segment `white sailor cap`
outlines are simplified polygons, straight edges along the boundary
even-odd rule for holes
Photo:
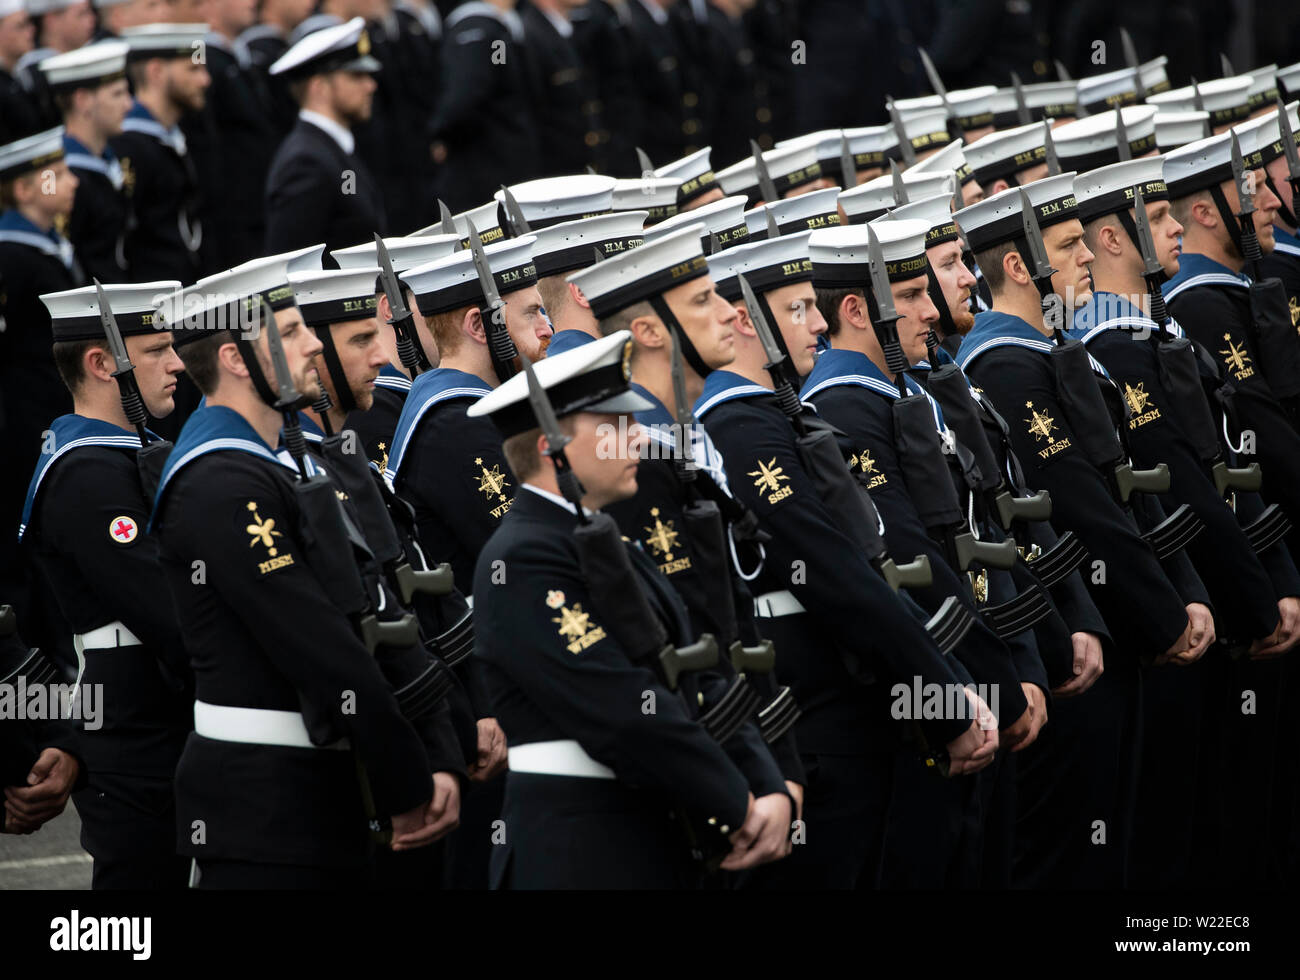
[[[996,86],[986,85],[979,87],[948,92],[946,104],[944,98],[936,94],[912,98],[894,100],[895,107],[904,121],[938,110],[944,112],[945,122],[956,121],[962,130],[986,127],[994,124],[993,99],[998,90]],[[916,149],[930,149],[929,145]]]
[[[795,233],[746,244],[709,257],[709,270],[719,294],[730,302],[739,301],[743,296],[738,276],[743,275],[757,295],[795,283],[813,281],[813,269],[809,254],[810,230]]]
[[[622,211],[601,214],[572,221],[553,224],[536,231],[533,255],[538,278],[565,274],[593,265],[597,250],[601,255],[601,261],[641,246],[649,236],[644,230],[646,212]]]
[[[126,28],[121,31],[121,39],[128,44],[127,61],[133,62],[157,58],[189,58],[202,51],[209,28],[205,23],[153,23]]]
[[[24,9],[28,9],[25,0],[0,0],[0,18],[7,17]]]
[[[263,300],[276,312],[293,307],[295,303],[294,291],[288,282],[290,257],[294,252],[251,260],[236,267],[201,279],[193,285],[163,298],[158,305],[157,317],[173,331],[173,343],[177,348],[211,335],[212,331],[246,331],[258,324]],[[308,253],[323,246],[300,251]]]
[[[1218,127],[1239,122],[1247,118],[1252,111],[1249,95],[1253,80],[1250,76],[1236,76],[1200,82],[1196,87],[1205,110],[1209,113],[1212,127]],[[1195,111],[1196,95],[1190,85],[1148,97],[1148,104],[1156,106],[1162,111]]]
[[[61,126],[0,146],[0,182],[7,181],[27,173],[40,170],[62,159],[64,155],[63,140],[63,129]]]
[[[1046,161],[1046,154],[1043,122],[1035,123],[989,134],[964,148],[965,157],[979,183],[986,186],[999,179],[1011,180],[1015,174]]]
[[[918,153],[933,150],[947,145],[951,140],[948,130],[948,118],[946,110],[940,101],[936,107],[918,107],[906,112],[900,111],[903,135],[910,143],[914,151]]]
[[[1231,160],[1231,132],[1225,132],[1188,144],[1164,155],[1164,177],[1169,189],[1171,198],[1175,200],[1185,197],[1199,190],[1207,189],[1233,179]],[[1241,148],[1244,161],[1249,168],[1248,149],[1244,144]]]
[[[992,247],[1019,239],[1023,235],[1020,192],[1024,191],[1035,211],[1040,230],[1078,217],[1078,208],[1073,189],[1075,172],[1068,172],[1002,191],[955,213],[954,217],[974,252],[978,253]]]
[[[407,270],[433,261],[458,250],[462,240],[458,234],[432,234],[388,238],[384,240],[394,272],[400,274]],[[335,250],[330,253],[341,269],[348,269],[362,267],[369,268],[379,266],[377,247],[373,240],[356,246]]]
[[[889,159],[901,159],[902,155],[897,134],[892,124],[887,123],[879,125],[844,129],[843,133],[849,139],[850,151],[859,170],[875,167],[887,167]]]
[[[692,224],[702,224],[702,245],[706,254],[710,253],[715,235],[719,249],[724,249],[748,242],[750,231],[745,218],[745,209],[747,202],[745,195],[733,195],[676,215],[648,229],[645,237],[648,242]]]
[[[129,2],[131,0],[92,0],[92,6],[98,9],[110,8],[116,6]]]
[[[27,0],[26,8],[32,17],[38,17],[45,14],[59,11],[72,6],[81,0]]]
[[[1090,114],[1121,106],[1137,104],[1137,70],[1128,67],[1078,79],[1076,83],[1076,95],[1077,107]],[[1147,76],[1143,75],[1144,83]]]
[[[519,206],[521,212],[533,231],[555,224],[607,213],[611,208],[614,187],[617,182],[613,177],[584,174],[543,178],[512,185],[509,189]],[[493,197],[504,210],[505,190],[498,190]]]
[[[963,140],[953,140],[943,149],[912,166],[908,172],[913,174],[926,173],[952,172],[963,186],[968,183],[975,180],[973,170],[965,157]]]
[[[1276,110],[1233,127],[1233,131],[1237,133],[1245,162],[1256,167],[1263,166],[1285,155],[1278,115]],[[1300,102],[1293,101],[1285,106],[1294,142],[1300,146]],[[1257,162],[1251,163],[1251,157],[1257,157]]]
[[[1168,200],[1169,192],[1163,176],[1164,160],[1159,155],[1109,164],[1078,175],[1073,183],[1080,220],[1085,222],[1134,207],[1135,188],[1140,188],[1145,201]]]
[[[677,195],[677,203],[680,210],[715,189],[720,189],[711,164],[711,148],[707,146],[680,159],[654,169],[653,176],[659,178],[677,178],[680,182]]]
[[[413,291],[419,311],[425,317],[484,304],[486,299],[476,273],[471,249],[462,249],[426,264],[408,269],[401,278]],[[536,238],[531,235],[513,239],[506,239],[484,247],[484,254],[498,292],[501,296],[536,285],[538,276],[532,253]]]
[[[297,44],[308,35],[329,27],[337,26],[344,23],[344,19],[336,15],[323,13],[316,13],[310,15],[296,25],[288,35],[287,42],[290,48]]]
[[[332,270],[322,270],[291,272],[288,278],[304,321],[310,327],[327,327],[336,323],[368,319],[376,316],[377,310],[376,282],[381,270],[377,266]]]
[[[1078,115],[1076,82],[1069,80],[1026,84],[1022,86],[1025,105],[1033,122]],[[1014,85],[996,89],[990,100],[992,123],[997,129],[1006,129],[1020,125],[1019,105]]]
[[[805,138],[790,145],[767,151],[761,154],[778,196],[823,177],[817,142]],[[718,182],[727,194],[746,194],[751,203],[757,203],[760,197],[756,163],[752,155],[717,173]]]
[[[864,224],[898,205],[894,193],[892,174],[885,174],[877,177],[857,187],[840,193],[838,201],[851,225]],[[952,194],[954,189],[954,172],[945,170],[933,172],[913,168],[902,173],[902,180],[909,199],[928,197],[941,193]]]
[[[1203,111],[1166,111],[1162,109],[1155,114],[1154,123],[1157,148],[1162,153],[1166,153],[1174,149],[1207,137],[1211,132],[1209,112]]]
[[[870,232],[866,226],[848,226],[812,232],[809,245],[814,285],[819,289],[871,289],[871,277],[869,249]],[[926,273],[926,238],[930,225],[922,219],[872,222],[871,229],[876,235],[890,283],[904,281]]]
[[[342,24],[327,27],[304,36],[269,67],[270,75],[283,75],[289,79],[301,79],[337,71],[373,73],[380,71],[381,65],[371,54],[371,45],[364,18],[357,16]]]
[[[589,302],[593,316],[599,320],[613,315],[628,307],[708,274],[708,268],[701,242],[703,224],[690,224],[678,230],[567,276],[567,281],[579,287]]]
[[[537,361],[532,367],[537,381],[545,391],[556,419],[582,412],[609,414],[632,414],[653,407],[649,401],[630,388],[630,365],[633,343],[630,331],[623,330]],[[467,415],[471,417],[489,416],[505,439],[541,427],[530,401],[527,373],[521,371],[468,408]]]
[[[1156,107],[1147,105],[1135,105],[1107,111],[1070,122],[1054,129],[1051,134],[1062,168],[1083,172],[1119,161],[1121,157],[1118,145],[1118,124],[1121,113],[1127,139],[1129,159],[1140,157],[1156,149],[1155,125]]]
[[[156,307],[162,298],[173,294],[182,287],[179,281],[157,281],[147,283],[109,284],[102,286],[122,337],[149,334],[167,328],[156,322]],[[49,312],[54,343],[105,339],[96,287],[91,286],[44,294],[39,297]]]
[[[1248,94],[1248,100],[1251,113],[1268,104],[1275,103],[1280,91],[1277,79],[1278,65],[1274,63],[1256,68],[1246,73],[1252,80],[1251,87]]]
[[[778,141],[775,146],[775,150],[783,150],[806,147],[814,147],[822,170],[821,176],[831,179],[842,177],[839,161],[842,142],[846,137],[846,131],[841,129],[828,129],[805,134]]]
[[[768,237],[768,215],[770,214],[782,236],[802,231],[809,231],[841,224],[837,202],[841,191],[840,187],[830,187],[765,204],[746,212],[744,216],[751,239],[760,240]]]
[[[1278,69],[1275,76],[1279,91],[1287,99],[1300,96],[1300,62]]]
[[[889,221],[922,221],[928,225],[925,244],[927,249],[959,239],[957,226],[951,208],[952,194],[941,194],[916,200],[892,209],[884,215],[873,220],[871,224],[878,229],[882,223]]]
[[[1144,89],[1148,96],[1166,91],[1171,87],[1166,70],[1168,62],[1168,56],[1161,55],[1156,58],[1140,64],[1140,76]]]
[[[478,234],[482,244],[487,245],[509,237],[503,224],[504,218],[501,207],[496,201],[492,201],[452,216],[452,224],[460,238],[460,247],[469,247],[469,227],[471,223]],[[412,237],[430,237],[443,235],[443,222],[436,222],[412,233]]]
[[[681,183],[676,177],[658,178],[617,179],[612,193],[611,210],[616,212],[631,211],[643,211],[647,213],[646,223],[648,227],[679,213],[678,194]]]
[[[51,56],[39,62],[39,70],[52,90],[57,91],[79,88],[95,88],[124,78],[128,44],[120,40],[104,40],[64,53]]]

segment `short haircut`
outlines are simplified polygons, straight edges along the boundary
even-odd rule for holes
[[[1191,227],[1194,222],[1192,215],[1192,210],[1195,204],[1201,201],[1214,202],[1209,189],[1205,188],[1191,192],[1186,196],[1170,200],[1170,212],[1174,219],[1185,228]]]
[[[1101,229],[1107,225],[1120,225],[1120,219],[1116,212],[1099,216],[1088,221],[1083,224],[1083,236],[1085,245],[1095,254],[1097,253],[1098,237]]]
[[[829,289],[817,287],[815,291],[815,300],[817,308],[827,322],[828,330],[828,336],[837,336],[841,326],[839,314],[840,307],[844,299],[850,295],[857,295],[865,301],[865,292],[863,288],[839,288]]]
[[[442,312],[426,317],[426,323],[435,341],[440,359],[444,359],[457,353],[464,339],[461,328],[466,314],[473,307],[468,306],[455,310]]]
[[[542,458],[538,448],[538,443],[543,431],[539,428],[534,428],[507,438],[503,444],[503,450],[507,463],[518,481],[522,482],[536,475],[542,469]],[[568,435],[572,435],[575,429],[574,416],[566,416],[558,419],[561,431]]]
[[[537,285],[545,309],[548,315],[552,320],[571,302],[571,296],[565,276],[563,274],[543,277],[538,280]]]
[[[975,257],[977,265],[991,293],[1001,291],[1005,285],[1006,280],[1003,264],[1004,257],[1012,252],[1019,252],[1016,242],[1010,241],[979,251]]]
[[[621,330],[630,329],[632,322],[640,317],[653,317],[657,315],[649,301],[641,301],[605,318],[600,319],[599,328],[602,336],[609,336]]]
[[[132,93],[147,85],[147,64],[156,59],[148,58],[128,62],[126,68],[128,78],[131,84]]]
[[[0,210],[7,210],[16,208],[17,204],[15,192],[15,183],[24,175],[20,175],[11,179],[0,181]]]
[[[219,378],[219,366],[218,351],[224,344],[236,342],[237,336],[233,331],[215,331],[209,336],[205,336],[176,349],[183,362],[187,373],[201,393],[207,397],[215,392]]]
[[[54,343],[51,348],[54,364],[65,387],[75,396],[86,377],[83,364],[85,353],[93,347],[106,348],[106,341],[101,339],[90,339],[86,340],[60,341]]]

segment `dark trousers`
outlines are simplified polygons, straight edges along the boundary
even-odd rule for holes
[[[1107,649],[1104,673],[1084,695],[1052,701],[1049,720],[1033,745],[1018,753],[1016,846],[1012,870],[1012,886],[1020,888],[1112,888],[1125,887],[1132,827],[1142,726],[1140,707],[1142,679],[1133,653]]]
[[[926,767],[916,753],[903,750],[896,754],[878,886],[883,889],[977,888],[984,831],[985,814],[982,797],[986,783],[992,784],[993,766],[974,776],[945,779],[937,770]]]
[[[504,772],[485,783],[467,783],[468,789],[462,796],[459,827],[447,837],[443,865],[443,886],[448,889],[467,890],[485,890],[489,888],[489,863],[494,849],[492,841],[495,822],[501,819],[506,779]]]
[[[183,889],[188,881],[189,860],[177,855],[177,830],[171,779],[99,773],[91,775],[87,787],[73,794],[73,802],[81,821],[81,845],[93,857],[92,888],[96,890],[160,890]]]

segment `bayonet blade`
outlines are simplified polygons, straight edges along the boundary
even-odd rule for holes
[[[897,140],[898,139],[905,166],[910,167],[917,163],[916,153],[907,134],[901,116],[891,96],[887,96],[886,105]]]
[[[895,202],[895,206],[901,206],[909,203],[908,194],[902,176],[902,172],[898,167],[896,161],[891,160],[890,163],[892,190]]]
[[[781,231],[771,208],[764,208],[767,241],[781,236]]]
[[[1022,226],[1029,252],[1028,260],[1033,278],[1037,283],[1050,278],[1054,273],[1047,255],[1037,218],[1036,212],[1030,201],[1026,191],[1022,188],[1019,192],[1021,206]]]
[[[761,149],[757,141],[751,139],[750,143],[752,156],[755,163],[757,179],[761,198],[766,203],[776,202],[779,198],[763,157]]]
[[[510,189],[504,183],[501,187],[504,200],[504,207],[511,229],[513,237],[521,237],[531,233],[531,228],[523,213],[521,208]]]
[[[682,339],[678,331],[674,330],[672,334],[673,343],[670,362],[674,404],[674,414],[677,425],[676,449],[683,465],[683,469],[689,473],[694,469],[693,447],[691,441],[691,432],[695,422],[690,404],[687,397],[682,350]]]
[[[1115,110],[1116,116],[1116,135],[1118,156],[1121,162],[1132,160],[1132,155],[1123,116],[1123,108],[1118,106]]]
[[[868,250],[871,285],[881,322],[878,326],[898,320],[883,254],[875,229],[868,223]]]
[[[931,58],[925,48],[918,46],[918,53],[923,65],[924,70],[935,94],[940,96],[947,105],[947,91]]]
[[[279,329],[274,317],[274,312],[265,296],[261,296],[260,311],[268,341],[268,350],[276,379],[277,391],[277,402],[274,407],[282,411],[292,411],[300,403],[302,396],[297,390],[288,363]]]
[[[738,273],[738,280],[750,319],[759,338],[770,366],[783,364],[785,356],[776,340],[771,328],[745,275]]]
[[[546,455],[554,457],[561,453],[571,440],[563,431],[547,394],[537,377],[531,360],[521,352],[520,359],[524,366],[527,382],[529,403],[547,440]]]
[[[439,209],[442,234],[457,234],[453,216],[447,205],[440,198],[437,203]]]
[[[107,296],[100,281],[95,277],[94,282],[99,309],[101,322],[115,365],[114,377],[130,373],[133,369],[126,347]]]
[[[842,179],[841,183],[844,189],[849,189],[857,185],[857,167],[847,137],[841,132],[839,156]]]
[[[1288,164],[1289,176],[1290,181],[1300,181],[1300,150],[1297,149],[1294,132],[1291,127],[1287,109],[1281,96],[1277,98],[1279,121],[1279,133],[1282,141],[1284,154]]]
[[[1231,164],[1240,203],[1240,208],[1237,213],[1239,217],[1244,218],[1254,213],[1256,209],[1254,203],[1253,174],[1246,169],[1235,130],[1230,130],[1231,138]]]
[[[1236,75],[1231,62],[1225,52],[1220,52],[1220,62],[1223,77],[1228,78]]]
[[[1162,267],[1158,261],[1154,242],[1147,215],[1144,197],[1140,187],[1135,187],[1134,192],[1135,196],[1134,209],[1139,249],[1144,263],[1144,275],[1153,276],[1162,272]]]
[[[1119,32],[1123,51],[1128,67],[1135,70],[1140,68],[1140,63],[1132,37],[1126,28],[1121,26]]]
[[[387,247],[381,235],[376,232],[375,237],[377,255],[380,264],[382,285],[389,303],[391,315],[387,322],[390,326],[410,316],[410,311],[406,308],[402,289],[393,268]]]
[[[1032,115],[1028,107],[1021,80],[1014,70],[1011,74],[1019,125],[1027,125],[1033,122]]]
[[[1192,90],[1194,110],[1202,112],[1206,111],[1196,78],[1193,76],[1190,80],[1190,86]]]
[[[635,150],[637,157],[641,177],[649,179],[654,177],[654,166],[648,155],[639,145]]]
[[[471,220],[467,218],[466,222],[468,233],[469,247],[472,253],[472,261],[489,309],[494,311],[505,304],[499,294],[478,233]]]
[[[1054,59],[1054,65],[1060,82],[1074,81],[1063,64],[1059,59]]]
[[[1044,119],[1043,125],[1044,129],[1044,146],[1046,157],[1048,176],[1057,176],[1063,172],[1056,149],[1053,136],[1051,123]]]

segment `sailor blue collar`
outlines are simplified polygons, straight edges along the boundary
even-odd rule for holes
[[[179,155],[185,155],[187,148],[186,139],[179,126],[164,127],[143,104],[136,100],[132,105],[123,122],[123,132],[136,132],[151,136],[160,142],[170,147]]]
[[[411,390],[412,381],[395,367],[390,364],[384,364],[375,380],[375,386],[399,392],[405,395]]]
[[[1250,278],[1243,273],[1237,273],[1219,262],[1199,253],[1185,253],[1181,255],[1179,272],[1163,285],[1162,290],[1166,300],[1170,300],[1183,291],[1200,285],[1214,285],[1245,288],[1251,284]]]
[[[1107,330],[1144,331],[1144,337],[1156,333],[1158,328],[1155,322],[1127,297],[1109,292],[1095,290],[1087,303],[1076,311],[1073,323],[1067,332],[1069,336],[1087,344]],[[1183,336],[1183,330],[1172,318],[1165,329],[1175,336]]]
[[[697,419],[702,419],[705,414],[718,405],[734,399],[773,395],[772,389],[757,384],[733,372],[722,370],[718,370],[710,373],[706,379],[701,396],[694,406],[694,413]]]
[[[989,311],[976,315],[974,328],[963,337],[956,356],[957,363],[964,369],[968,369],[970,362],[984,352],[994,347],[1011,345],[1020,346],[1042,352],[1050,351],[1053,344],[1046,336],[1020,317],[997,311]]]
[[[87,170],[91,170],[109,175],[114,166],[120,175],[120,166],[112,149],[106,144],[102,153],[96,154],[74,137],[65,133],[62,137],[65,159],[70,167]]]
[[[162,505],[165,493],[177,473],[188,464],[206,454],[222,451],[237,451],[260,457],[278,466],[282,466],[296,475],[297,471],[292,464],[279,459],[243,416],[228,407],[204,404],[191,415],[182,429],[176,443],[165,464],[154,502],[153,513],[156,517]]]
[[[31,522],[39,488],[53,463],[74,450],[89,446],[101,446],[135,452],[140,446],[138,435],[111,423],[74,414],[59,416],[48,428],[53,437],[50,442],[55,448],[53,452],[41,454],[28,487],[18,535],[21,539]]]
[[[576,329],[566,329],[554,333],[547,347],[547,356],[553,356],[592,342],[595,338],[584,331]]]
[[[423,415],[436,404],[451,399],[478,399],[492,392],[492,387],[477,376],[453,368],[436,368],[418,376],[412,383],[401,413],[389,453],[386,475],[395,480],[403,461],[405,452]]]
[[[1287,231],[1275,223],[1273,227],[1275,242],[1275,251],[1295,256],[1300,257],[1300,238]]]
[[[900,396],[896,382],[891,381],[869,357],[861,352],[837,348],[833,348],[819,356],[813,370],[809,375],[800,394],[801,401],[811,405],[813,396],[830,387],[854,386],[866,388],[888,399],[897,400]],[[930,402],[936,421],[936,428],[941,432],[946,431],[940,407],[915,380],[905,374],[904,381],[909,393],[922,395]]]
[[[16,209],[9,209],[0,214],[0,240],[16,242],[29,245],[47,253],[57,255],[66,241],[55,229],[43,230]]]

